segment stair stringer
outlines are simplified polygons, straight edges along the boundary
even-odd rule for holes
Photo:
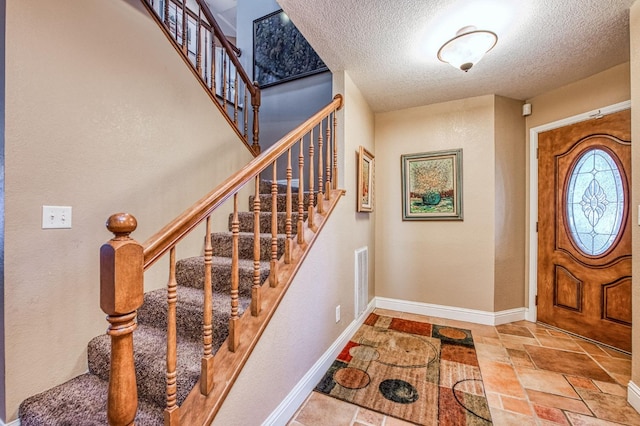
[[[283,258],[279,259],[277,268],[278,286],[274,287],[265,284],[262,288],[262,309],[260,315],[253,317],[248,309],[242,316],[240,322],[240,345],[235,353],[230,351],[228,342],[224,342],[214,357],[214,368],[215,372],[214,387],[211,393],[205,396],[200,393],[200,385],[198,381],[180,408],[180,424],[193,425],[208,425],[212,422],[232,387],[278,307],[321,230],[328,220],[341,197],[347,193],[344,189],[331,190],[330,200],[323,200],[325,214],[315,213],[314,218],[317,229],[315,233],[304,222],[304,232],[305,242],[299,245],[293,237],[291,252],[291,263],[285,264]]]

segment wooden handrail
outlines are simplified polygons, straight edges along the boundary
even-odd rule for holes
[[[202,198],[167,225],[143,243],[144,251],[144,269],[148,268],[173,246],[177,243],[233,194],[271,164],[297,142],[326,116],[333,111],[341,109],[343,102],[342,96],[338,94],[330,103],[308,119],[297,128],[286,135],[271,147],[228,178],[212,191]]]

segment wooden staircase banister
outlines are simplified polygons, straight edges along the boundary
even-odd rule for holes
[[[284,154],[297,142],[324,118],[331,112],[342,108],[343,102],[342,96],[338,94],[330,103],[308,119],[298,127],[283,137],[275,144],[232,175],[163,228],[144,242],[144,269],[148,268],[167,252],[169,248],[176,244],[204,220],[219,206],[223,203],[232,195],[278,158]]]
[[[169,260],[166,306],[166,333],[166,369],[165,374],[166,396],[163,414],[165,426],[208,424],[219,408],[272,316],[321,229],[344,192],[337,188],[337,145],[336,134],[337,112],[343,105],[342,95],[336,95],[331,102],[223,182],[142,244],[129,237],[138,225],[136,219],[128,213],[118,213],[111,216],[106,226],[115,236],[102,246],[100,255],[101,307],[108,316],[111,347],[107,415],[110,425],[133,425],[138,401],[133,339],[139,318],[138,311],[144,310],[147,303],[143,282],[145,271],[163,256]],[[202,315],[201,345],[202,354],[197,381],[179,389],[179,380],[181,376],[178,360],[180,355],[178,334],[189,332],[178,319],[179,305],[180,280],[175,246],[204,221],[206,225],[203,265],[201,283],[189,288],[201,290],[201,313],[191,315]],[[230,310],[227,329],[223,330],[219,322],[212,321],[212,260],[214,256],[230,256],[230,284],[225,284],[225,292],[215,297],[230,297]],[[232,197],[231,243],[212,244],[211,222],[213,211]],[[240,231],[238,194],[252,179],[256,185],[253,206],[253,232]],[[249,308],[241,307],[239,264],[246,261],[248,235],[252,238],[252,271]],[[297,239],[292,232],[292,178],[291,149],[299,150],[297,231]],[[321,164],[325,154],[327,159],[333,158],[332,171],[323,182],[324,195],[321,191],[315,197],[315,163]],[[270,232],[262,230],[260,222],[262,195],[268,195],[270,221]],[[286,195],[280,191],[276,165],[279,159],[287,160],[286,181]],[[222,332],[227,332],[226,345],[217,344],[215,355],[212,346],[214,324]],[[272,174],[269,193],[261,192],[261,173],[270,167]],[[149,372],[141,373],[142,389],[148,389]],[[326,138],[318,145],[318,159],[315,155],[314,139]],[[283,229],[278,226],[278,215],[286,215]],[[216,283],[226,274],[217,270]],[[231,254],[214,254],[216,250],[229,250]],[[305,169],[303,155],[310,155]],[[284,196],[286,207],[282,207],[280,195]],[[316,209],[314,203],[323,203]],[[323,170],[318,166],[318,176]]]

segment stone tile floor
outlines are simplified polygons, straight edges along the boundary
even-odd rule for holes
[[[494,327],[380,309],[376,309],[375,313],[407,319],[471,329],[494,425],[541,426],[561,425],[576,426],[640,425],[640,415],[628,404],[626,387],[631,375],[631,357],[627,355],[538,324],[522,321]],[[398,426],[410,423],[356,406],[313,391],[288,424],[292,426]]]

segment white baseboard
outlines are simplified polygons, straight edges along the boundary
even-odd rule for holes
[[[20,421],[21,420],[17,419],[13,421],[8,423],[4,423],[1,419],[0,422],[0,426],[20,426]]]
[[[632,407],[637,411],[640,412],[640,388],[631,380],[628,384],[628,395],[627,400]]]
[[[526,311],[525,307],[496,312],[489,312],[449,306],[438,305],[380,297],[375,297],[375,306],[379,308],[443,318],[493,326],[516,321],[524,320]]]
[[[338,338],[311,368],[286,397],[262,424],[264,426],[275,426],[286,425],[318,383],[352,336],[364,322],[368,316],[375,308],[375,298],[369,304],[363,314],[349,325]]]

